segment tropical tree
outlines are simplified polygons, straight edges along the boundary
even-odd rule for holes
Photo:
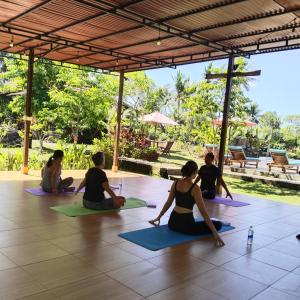
[[[111,78],[108,81],[106,75],[90,73],[79,69],[70,70],[65,68],[60,68],[56,79],[56,83],[49,92],[51,113],[55,121],[55,128],[63,131],[68,140],[72,136],[75,142],[78,137],[83,141],[91,141],[94,136],[102,136],[107,130],[107,124],[109,113],[116,99],[117,85],[117,78]]]
[[[280,143],[282,139],[280,132],[281,122],[281,120],[277,113],[275,112],[268,111],[263,114],[259,119],[259,129],[260,135],[259,133],[260,138],[268,148],[272,147],[276,147],[280,146]]]
[[[248,114],[250,118],[251,121],[257,123],[258,123],[260,115],[261,109],[260,111],[259,106],[256,102],[252,102],[252,100],[249,104],[248,109]]]
[[[178,71],[174,79],[175,84],[175,88],[176,94],[175,98],[177,105],[177,112],[176,110],[177,119],[180,120],[181,118],[181,107],[186,98],[187,97],[195,92],[195,89],[191,87],[190,81],[189,77],[187,77],[180,71]]]

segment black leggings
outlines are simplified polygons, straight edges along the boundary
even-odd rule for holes
[[[216,195],[216,191],[214,190],[206,190],[202,191],[202,197],[206,199],[214,199]]]
[[[196,222],[194,218],[193,213],[177,213],[177,212],[173,210],[170,216],[169,220],[168,225],[170,229],[184,234],[193,235],[209,234],[211,231],[205,221]],[[219,231],[222,227],[222,223],[219,221],[212,221],[217,231]]]

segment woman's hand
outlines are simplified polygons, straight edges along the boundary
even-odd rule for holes
[[[228,198],[229,197],[232,201],[233,199],[233,198],[230,192],[228,191],[226,194],[226,198]]]
[[[149,223],[155,226],[159,226],[160,224],[160,217],[158,217],[154,219],[149,221]]]
[[[222,247],[226,244],[224,242],[218,234],[214,237],[215,239],[215,245],[219,247]]]

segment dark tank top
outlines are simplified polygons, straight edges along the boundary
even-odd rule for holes
[[[177,190],[177,185],[178,181],[176,181],[175,186],[175,196],[176,206],[179,206],[188,209],[192,210],[195,203],[195,201],[191,193],[192,190],[195,185],[195,183],[193,183],[193,184],[187,192],[181,192]]]

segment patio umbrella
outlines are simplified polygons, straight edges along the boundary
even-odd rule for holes
[[[157,125],[160,124],[165,125],[169,125],[174,126],[179,125],[178,123],[166,116],[157,111],[150,114],[145,115],[140,119],[143,121],[155,125],[155,137],[156,135]]]
[[[175,126],[179,124],[168,117],[164,115],[159,112],[153,112],[153,113],[145,115],[142,117],[142,121],[149,123],[156,124],[168,125],[172,125]]]

